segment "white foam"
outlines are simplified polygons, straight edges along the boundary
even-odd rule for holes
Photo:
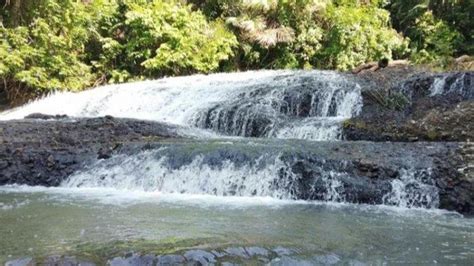
[[[177,77],[115,85],[109,85],[77,93],[67,92],[58,92],[20,107],[10,110],[0,114],[0,120],[20,119],[31,113],[40,113],[53,115],[62,114],[77,117],[93,117],[109,115],[123,117],[167,122],[180,125],[186,125],[189,119],[199,110],[218,102],[235,97],[240,93],[239,87],[256,85],[266,82],[270,78],[289,73],[284,71],[259,71],[253,72],[232,73],[207,75],[198,75],[183,77]]]
[[[158,191],[128,190],[98,187],[94,188],[80,187],[82,188],[56,187],[30,186],[24,185],[6,185],[0,187],[0,194],[16,193],[27,194],[43,194],[56,201],[65,202],[90,202],[97,204],[111,205],[121,207],[125,207],[137,204],[163,204],[193,206],[201,208],[249,208],[263,206],[273,208],[295,205],[321,206],[332,209],[353,209],[364,212],[386,214],[406,217],[407,216],[429,215],[434,216],[449,216],[464,217],[456,212],[438,209],[412,208],[384,205],[354,204],[344,202],[320,201],[289,200],[255,196],[250,197],[234,196],[221,196],[198,194],[164,193]],[[25,202],[29,203],[33,200],[26,200]],[[42,200],[47,200],[47,198],[42,198]]]

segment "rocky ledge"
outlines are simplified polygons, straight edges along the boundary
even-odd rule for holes
[[[57,186],[65,178],[82,167],[96,160],[109,158],[115,149],[119,148],[124,143],[144,142],[166,138],[178,138],[178,128],[167,124],[110,117],[74,119],[59,115],[53,116],[38,114],[33,114],[22,120],[0,121],[0,185],[15,183],[20,184],[34,185]]]
[[[416,143],[362,142],[311,142],[295,140],[250,139],[246,140],[195,140],[180,137],[180,128],[161,123],[109,117],[76,119],[60,116],[33,115],[23,120],[0,122],[0,185],[11,184],[58,186],[66,178],[79,171],[95,171],[93,167],[113,167],[124,163],[119,155],[131,156],[146,151],[154,151],[152,159],[169,158],[166,167],[175,172],[189,165],[197,158],[201,158],[201,163],[214,169],[221,169],[224,162],[231,162],[238,168],[271,169],[277,171],[272,182],[273,190],[288,192],[292,198],[310,200],[343,200],[348,202],[374,204],[397,204],[387,199],[394,179],[403,180],[407,170],[414,174],[417,180],[403,183],[404,189],[410,194],[406,198],[411,206],[431,206],[421,194],[425,186],[433,186],[437,188],[439,196],[437,207],[470,215],[474,214],[474,168],[471,164],[474,151],[474,145],[463,142],[420,142]],[[335,191],[343,197],[336,198],[328,192],[328,185],[336,177],[339,188]],[[238,195],[246,189],[236,184],[224,194]],[[100,178],[105,182],[114,176],[104,176]],[[209,186],[209,194],[216,190]],[[276,161],[284,164],[274,166]]]
[[[418,73],[404,80],[394,81],[392,77],[386,73],[380,73],[378,79],[371,77],[372,83],[365,87],[362,93],[364,105],[361,114],[345,122],[343,134],[347,140],[399,141],[474,141],[474,72],[455,72],[442,74]],[[387,75],[385,79],[380,77]]]

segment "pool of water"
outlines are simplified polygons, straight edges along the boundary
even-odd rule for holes
[[[250,247],[259,247],[269,250],[287,250],[269,259],[274,265],[283,258],[291,258],[292,262],[317,263],[323,258],[325,263],[377,263],[470,264],[474,259],[474,219],[463,217],[456,213],[437,210],[403,209],[393,207],[278,200],[261,197],[224,197],[197,195],[168,194],[149,192],[122,191],[113,189],[53,188],[14,186],[0,186],[0,263],[26,257],[41,258],[53,255],[69,255],[100,264],[131,251],[146,254],[176,254],[194,249],[205,250],[223,250],[227,248]]]

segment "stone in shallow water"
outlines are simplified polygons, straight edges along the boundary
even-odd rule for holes
[[[213,250],[210,252],[216,256],[214,257],[221,258],[227,255],[225,252],[221,252],[216,250]]]
[[[214,263],[216,262],[215,255],[209,252],[201,250],[191,250],[186,252],[185,252],[184,256],[188,262],[197,262],[203,265],[206,265],[210,263]]]
[[[222,262],[222,264],[220,265],[225,266],[239,266],[239,264],[237,264],[229,262]]]
[[[186,261],[185,257],[180,255],[164,255],[158,257],[158,261],[157,265],[163,266],[174,265],[181,265],[185,263]]]
[[[233,256],[239,257],[242,258],[249,258],[249,256],[246,251],[243,247],[228,247],[230,248],[226,248],[225,251],[228,255]]]
[[[33,258],[19,258],[21,259],[12,260],[5,263],[5,266],[30,266],[35,265]]]
[[[273,249],[273,253],[274,251],[278,256],[282,256],[291,255],[293,253],[292,250],[282,247],[277,247]]]
[[[248,255],[251,256],[262,256],[266,257],[269,256],[269,251],[264,248],[258,247],[246,247],[245,249]]]
[[[329,255],[325,255],[317,256],[313,257],[313,260],[318,264],[328,265],[332,265],[337,264],[340,260],[340,259],[337,255],[333,254],[327,254]]]
[[[290,257],[284,256],[284,257],[273,259],[270,263],[270,265],[287,266],[292,266],[296,265],[301,266],[311,266],[316,265],[310,261],[306,260],[292,258]],[[320,264],[323,265],[325,264]]]
[[[155,265],[156,257],[152,255],[146,255],[142,256],[135,254],[133,255],[125,258],[119,257],[114,258],[111,260],[109,260],[107,264],[111,266],[151,266]]]

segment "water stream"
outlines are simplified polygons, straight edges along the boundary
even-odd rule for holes
[[[189,250],[200,250],[226,252],[241,248],[258,247],[272,253],[255,261],[248,258],[228,256],[218,260],[224,262],[282,265],[347,264],[351,265],[378,264],[470,264],[474,258],[474,224],[472,220],[463,218],[457,214],[436,210],[408,209],[363,205],[339,204],[325,204],[314,202],[276,200],[268,197],[223,197],[107,189],[34,188],[13,186],[0,188],[0,225],[0,261],[24,257],[40,258],[45,255],[67,255],[103,265],[109,258],[126,254],[133,251],[143,254],[183,254]]]
[[[200,75],[107,86],[79,93],[62,92],[0,114],[0,120],[19,119],[31,113],[64,114],[74,117],[94,117],[108,115],[165,122],[181,126],[184,135],[201,139],[166,143],[140,152],[120,154],[106,160],[100,160],[71,175],[57,188],[29,187],[16,185],[0,187],[0,262],[26,257],[41,258],[52,255],[71,255],[99,264],[133,251],[143,254],[182,254],[195,250],[224,254],[217,262],[248,263],[281,265],[338,264],[360,265],[367,264],[449,263],[466,264],[474,262],[474,221],[455,213],[438,210],[439,194],[433,179],[437,175],[430,157],[417,156],[416,149],[389,144],[385,146],[359,142],[347,143],[342,140],[341,129],[344,120],[358,114],[362,108],[361,85],[351,77],[334,72],[318,71],[259,71],[230,74]],[[366,158],[387,166],[374,180],[359,174],[353,159],[363,153]],[[434,96],[442,93],[446,81],[436,78],[430,91]],[[250,250],[259,250],[267,255],[251,255]],[[392,150],[398,157],[389,156],[387,148]],[[244,255],[234,255],[241,249],[246,250]],[[346,202],[373,204],[350,204]]]
[[[57,93],[23,107],[9,111],[0,115],[0,119],[19,119],[29,114],[39,112],[52,115],[61,114],[78,117],[92,117],[110,115],[114,116],[158,121],[195,128],[209,129],[222,135],[250,137],[266,137],[299,138],[318,140],[336,140],[341,137],[339,132],[342,121],[358,113],[361,107],[360,85],[352,78],[335,72],[323,71],[260,71],[230,74],[200,75],[108,86],[79,93]]]

